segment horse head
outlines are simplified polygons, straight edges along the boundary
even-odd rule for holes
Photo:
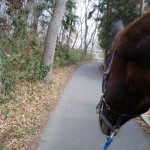
[[[109,135],[113,132],[115,132],[124,124],[131,119],[147,111],[150,107],[150,13],[148,13],[143,16],[132,23],[127,27],[121,31],[117,30],[119,26],[122,26],[120,22],[115,25],[115,31],[120,31],[119,33],[114,32],[116,35],[110,49],[110,58],[108,61],[108,63],[104,77],[103,88],[103,94],[100,102],[98,106],[99,108],[99,114],[100,125],[102,130],[104,134]]]

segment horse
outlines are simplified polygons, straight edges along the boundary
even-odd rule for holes
[[[150,11],[144,15],[133,22],[124,29],[121,26],[121,32],[119,29],[117,32],[110,48],[110,53],[106,61],[106,68],[103,79],[102,92],[101,100],[97,106],[97,112],[99,115],[100,126],[103,133],[109,136],[112,134],[116,134],[119,129],[129,120],[136,117],[149,110],[150,106]]]

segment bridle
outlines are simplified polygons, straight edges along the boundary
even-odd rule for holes
[[[99,115],[105,124],[110,128],[112,133],[114,134],[121,126],[122,120],[127,117],[127,118],[131,118],[129,119],[139,116],[139,115],[135,114],[137,115],[135,115],[120,113],[113,110],[111,106],[107,104],[106,100],[106,96],[104,95],[106,95],[107,85],[110,73],[111,68],[115,54],[117,46],[118,46],[118,41],[115,46],[115,48],[112,54],[108,69],[104,72],[102,87],[102,92],[101,96],[100,101],[96,107],[96,111]],[[107,110],[107,114],[108,113],[112,115],[118,116],[118,119],[116,125],[112,125],[109,121],[105,116],[103,113],[104,107],[106,112]]]
[[[135,114],[137,115],[126,114],[117,112],[112,109],[111,106],[109,106],[105,100],[105,95],[106,94],[102,93],[100,101],[96,107],[96,111],[98,115],[99,114],[101,118],[110,129],[111,129],[112,133],[115,132],[116,134],[116,132],[121,126],[122,120],[127,117],[127,118],[131,118],[129,119],[136,117],[140,115]],[[105,110],[108,111],[106,112],[112,115],[118,116],[118,119],[116,125],[112,125],[108,120],[103,113],[103,110],[105,106]]]

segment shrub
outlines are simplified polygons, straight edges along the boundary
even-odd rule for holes
[[[25,79],[29,80],[34,81],[38,80],[40,75],[39,75],[42,58],[42,46],[39,38],[29,34],[30,35],[26,35],[23,39],[19,38],[15,38],[11,39],[5,36],[4,35],[1,39],[0,37],[0,43],[1,57],[0,61],[1,81],[3,86],[2,89],[2,93],[7,93],[15,89],[15,86],[19,79],[20,80]]]
[[[55,67],[68,65],[75,64],[82,61],[88,61],[92,59],[90,55],[89,54],[85,54],[83,51],[79,50],[74,50],[76,49],[71,50],[68,46],[64,45],[60,45],[56,47],[55,62]]]
[[[2,84],[3,85],[1,91],[3,94],[7,94],[14,90],[16,85],[18,81],[25,80],[27,80],[31,82],[34,82],[38,80],[42,80],[43,78],[50,69],[52,67],[48,66],[43,66],[42,63],[43,44],[41,39],[35,35],[29,33],[25,36],[21,38],[19,37],[14,38],[12,35],[13,39],[9,38],[5,35],[0,38],[0,73],[1,71],[0,77]],[[74,64],[78,62],[87,60],[91,60],[91,58],[89,54],[85,55],[82,51],[78,50],[71,50],[65,45],[60,45],[56,47],[56,52],[55,56],[54,67],[64,66],[67,65]]]

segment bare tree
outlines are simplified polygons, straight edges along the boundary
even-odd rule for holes
[[[145,12],[145,0],[142,0],[142,2],[141,6],[142,4],[141,9],[141,14],[143,15]]]
[[[66,0],[56,0],[55,2],[55,6],[54,13],[49,24],[47,33],[45,41],[45,46],[43,56],[43,64],[44,66],[48,66],[50,69],[47,73],[45,77],[44,76],[44,81],[45,83],[49,83],[51,78],[52,70],[53,61],[54,57],[56,44],[57,38],[57,36],[59,32],[60,26],[61,28],[61,23],[65,10],[65,8]]]

